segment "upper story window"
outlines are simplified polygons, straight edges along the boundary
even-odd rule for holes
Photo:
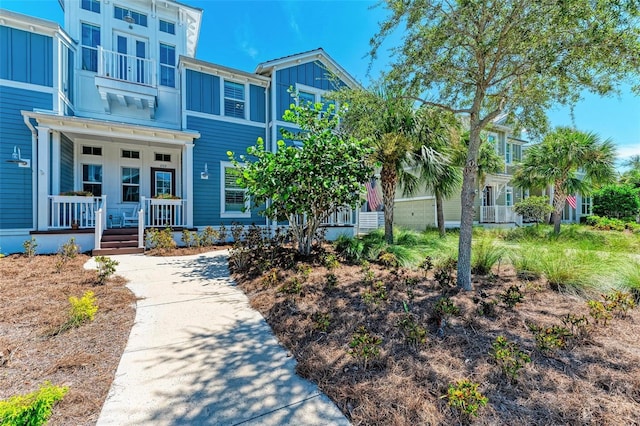
[[[90,155],[101,156],[102,154],[102,149],[101,147],[89,146],[82,146],[82,153],[85,155]]]
[[[316,95],[313,93],[301,91],[299,91],[298,94],[298,99],[300,104],[314,104],[316,101]]]
[[[123,21],[147,27],[147,15],[117,6],[114,6],[114,17]]]
[[[514,161],[518,162],[522,160],[522,146],[518,144],[513,144],[513,161]]]
[[[509,143],[506,144],[505,159],[505,163],[507,164],[511,164],[512,162],[512,149],[513,145]]]
[[[100,27],[89,24],[82,23],[82,38],[81,42],[82,46],[82,69],[85,70],[97,72],[98,66],[98,47],[100,44]]]
[[[508,206],[512,206],[513,204],[513,188],[511,187],[506,187],[505,196],[505,205]]]
[[[83,9],[97,13],[100,13],[100,1],[98,0],[82,0],[81,5],[82,9]]]
[[[175,87],[175,72],[176,74],[175,66],[176,62],[175,57],[175,47],[167,44],[160,43],[160,84],[164,86]]]
[[[127,150],[122,150],[122,158],[139,159],[140,159],[140,153],[139,151]]]
[[[244,84],[224,80],[224,115],[230,117],[245,119],[245,88]]]
[[[160,21],[159,19],[159,30],[166,33],[175,35],[175,24],[161,19]]]
[[[171,162],[171,156],[170,154],[156,153],[155,154],[155,161],[167,162]]]

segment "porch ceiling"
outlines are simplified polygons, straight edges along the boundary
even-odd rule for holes
[[[192,144],[194,139],[200,138],[200,133],[192,131],[183,131],[131,124],[75,117],[61,116],[50,113],[45,113],[29,111],[21,111],[24,118],[37,120],[38,125],[62,132],[72,138],[94,139],[94,140],[151,145],[165,144],[171,146]]]

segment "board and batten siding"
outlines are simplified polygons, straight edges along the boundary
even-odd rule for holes
[[[51,37],[4,26],[0,26],[0,79],[16,81],[50,87],[53,87],[53,42]]]
[[[74,191],[74,149],[73,142],[65,135],[61,133],[60,142],[60,192]]]
[[[276,106],[275,119],[279,120],[283,115],[285,110],[287,110],[293,101],[289,90],[290,86],[295,88],[296,83],[327,91],[336,90],[345,85],[341,80],[333,80],[329,72],[323,64],[318,61],[314,61],[282,69],[276,71]]]
[[[246,154],[246,149],[250,146],[255,145],[258,138],[265,138],[265,129],[260,127],[243,125],[224,121],[208,119],[199,117],[187,116],[187,128],[199,132],[202,136],[195,141],[193,169],[194,225],[198,227],[211,226],[218,226],[222,223],[227,226],[235,222],[248,225],[253,223],[264,224],[265,218],[259,215],[256,210],[252,210],[251,217],[245,218],[221,218],[221,161],[229,161],[227,151],[233,152],[238,159],[240,155]],[[209,179],[201,179],[200,174],[204,169],[205,162],[207,163]]]
[[[0,85],[0,160],[0,202],[2,206],[0,210],[0,229],[24,229],[33,227],[32,194],[33,187],[32,182],[34,155],[32,151],[32,134],[24,122],[20,110],[33,110],[34,108],[51,109],[53,101],[51,94],[21,89]],[[32,161],[32,168],[23,168],[4,160],[11,158],[14,146],[20,148],[22,157]]]

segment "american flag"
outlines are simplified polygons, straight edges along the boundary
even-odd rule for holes
[[[568,195],[566,200],[569,205],[574,209],[577,209],[577,200],[575,196],[573,195]]]
[[[377,211],[378,208],[382,203],[381,197],[378,193],[375,183],[375,179],[371,179],[369,182],[365,183],[365,185],[367,192],[367,200],[369,207],[371,211]]]

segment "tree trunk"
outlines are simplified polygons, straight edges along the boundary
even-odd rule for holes
[[[566,195],[557,189],[560,185],[555,185],[554,195],[553,200],[553,204],[554,210],[551,215],[554,227],[554,234],[557,235],[560,233],[562,214],[565,204],[566,199]]]
[[[392,245],[394,240],[393,235],[393,226],[394,200],[398,177],[394,165],[383,164],[381,172],[381,183],[383,195],[385,231],[385,242]]]
[[[481,143],[479,122],[476,117],[472,113],[470,124],[471,124],[469,145],[466,162],[463,171],[463,180],[461,194],[461,218],[459,240],[459,248],[457,270],[457,283],[458,287],[464,290],[472,290],[471,279],[471,260],[472,238],[472,230],[474,214],[474,206],[477,172],[478,168],[477,163],[479,148]]]
[[[436,191],[436,204],[437,220],[437,224],[439,232],[440,237],[444,238],[446,235],[445,223],[444,219],[443,206],[443,199],[441,195]]]

